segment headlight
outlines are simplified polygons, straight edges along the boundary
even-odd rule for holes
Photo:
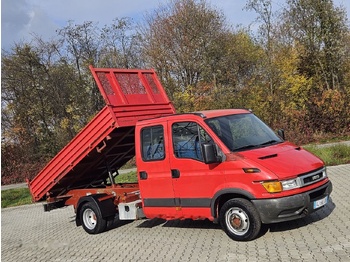
[[[282,181],[270,181],[262,182],[262,184],[267,191],[267,192],[272,193],[278,193],[283,191],[295,189],[300,187],[300,182],[299,178],[295,178],[295,179],[286,180]]]
[[[301,187],[300,186],[300,182],[299,178],[294,178],[296,179],[293,179],[282,181],[281,182],[283,189],[284,190],[291,190],[297,188]]]

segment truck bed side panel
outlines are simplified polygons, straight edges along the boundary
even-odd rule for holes
[[[35,200],[41,199],[49,189],[59,183],[60,179],[72,170],[74,166],[78,163],[93,150],[97,150],[95,148],[106,136],[112,132],[115,124],[115,121],[110,112],[107,106],[102,109],[88,125],[66,146],[47,164],[44,168],[30,183],[30,187],[32,195],[35,196]]]

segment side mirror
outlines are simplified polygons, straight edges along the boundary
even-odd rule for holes
[[[202,149],[204,161],[206,164],[217,163],[223,162],[221,157],[217,155],[217,152],[215,144],[205,143],[201,145],[202,147]]]
[[[281,129],[277,131],[277,133],[284,141],[285,139],[285,134],[283,129]]]

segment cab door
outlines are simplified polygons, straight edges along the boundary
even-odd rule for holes
[[[143,203],[143,211],[148,218],[161,217],[161,218],[170,219],[175,217],[177,212],[175,202],[174,193],[169,162],[169,142],[166,138],[167,130],[167,125],[165,121],[164,123],[158,123],[154,125],[140,126],[137,127],[136,134],[138,134],[136,145],[140,145],[136,149],[136,158],[138,170],[138,178],[141,195]]]
[[[180,122],[168,121],[168,128],[171,132],[172,151],[169,155],[170,166],[175,197],[175,202],[178,203],[184,218],[211,218],[210,207],[211,201],[218,187],[225,183],[225,177],[222,171],[219,163],[211,164],[205,164],[203,159],[201,147],[201,143],[215,143],[206,130],[198,123],[194,121],[188,121]]]

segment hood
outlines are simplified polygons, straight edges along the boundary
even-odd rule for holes
[[[238,153],[242,155],[246,158],[253,161],[267,169],[271,171],[280,179],[285,179],[292,178],[298,175],[309,172],[324,166],[323,161],[309,152],[300,147],[288,142],[278,144],[262,148],[246,151]]]

